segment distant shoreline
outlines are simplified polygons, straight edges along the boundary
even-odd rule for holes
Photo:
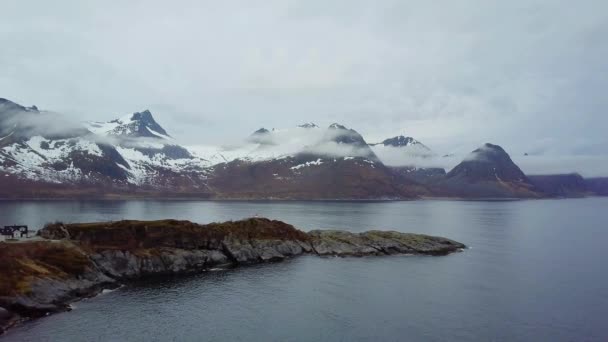
[[[365,199],[351,198],[342,199],[340,198],[315,199],[279,198],[218,198],[196,197],[172,197],[126,196],[77,197],[0,197],[0,201],[73,201],[77,200],[94,201],[126,201],[130,200],[151,201],[156,201],[160,200],[167,201],[190,201],[213,202],[313,202],[403,202],[426,201],[481,201],[496,202],[505,201],[540,200],[550,199],[554,200],[569,199],[607,197],[602,195],[591,194],[582,196],[549,196],[536,198],[526,197],[524,198],[512,197],[433,197],[425,196],[417,198],[369,198]]]

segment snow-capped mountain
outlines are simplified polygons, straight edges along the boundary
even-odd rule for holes
[[[81,126],[66,124],[54,113],[39,111],[35,106],[29,107],[21,106],[5,99],[0,99],[0,130],[4,136],[0,139],[0,165],[5,175],[14,175],[21,178],[53,183],[72,183],[89,182],[93,183],[110,181],[120,184],[127,180],[127,176],[124,170],[128,165],[111,145],[99,141],[95,135]]]
[[[109,189],[115,188],[120,189],[136,186],[155,188],[174,188],[187,184],[196,188],[203,188],[202,181],[205,177],[205,168],[211,163],[192,156],[188,150],[176,144],[163,128],[156,122],[149,111],[132,114],[127,117],[105,123],[94,123],[83,125],[68,123],[55,113],[40,111],[35,107],[24,107],[5,99],[0,99],[0,162],[2,177],[11,177],[45,183],[87,186],[103,186]]]
[[[401,135],[395,137],[389,138],[379,143],[374,143],[370,144],[371,148],[381,161],[387,165],[394,166],[413,166],[420,162],[420,158],[428,158],[436,156],[429,148],[414,138]]]
[[[140,185],[159,185],[159,179],[166,178],[168,174],[172,177],[177,177],[187,173],[189,177],[204,178],[206,168],[212,165],[210,161],[194,156],[185,148],[177,144],[173,138],[157,123],[149,110],[137,112],[119,119],[112,120],[107,122],[92,122],[86,123],[88,129],[100,136],[105,137],[114,144],[118,152],[127,162],[129,166],[128,173],[129,182]]]
[[[285,129],[259,129],[232,146],[205,146],[183,147],[157,122],[149,110],[130,114],[110,121],[75,124],[63,119],[60,114],[39,110],[36,106],[26,107],[0,98],[0,198],[6,197],[141,196],[190,196],[210,198],[328,199],[413,198],[421,196],[496,197],[535,197],[570,194],[575,189],[578,195],[588,193],[602,194],[607,182],[603,179],[587,182],[575,177],[536,178],[537,186],[525,175],[500,146],[487,144],[478,149],[448,173],[432,163],[440,159],[425,145],[411,137],[399,136],[370,144],[356,131],[338,123],[323,128],[311,122]]]
[[[169,135],[154,119],[149,109],[144,111],[134,113],[119,119],[112,120],[108,122],[89,122],[85,124],[90,131],[100,135],[137,138],[145,137],[150,138],[170,140],[172,139]]]
[[[369,145],[373,146],[377,146],[382,145],[382,146],[401,147],[414,146],[418,146],[430,152],[430,149],[423,144],[417,140],[411,137],[406,137],[402,135],[386,139],[379,143],[374,143]]]
[[[255,131],[240,144],[229,146],[193,146],[189,147],[193,154],[214,164],[238,160],[252,162],[266,161],[276,159],[282,159],[290,157],[306,158],[313,160],[320,158],[327,158],[332,159],[360,157],[375,161],[379,160],[361,135],[354,130],[339,124],[332,124],[324,130],[313,123],[306,123],[293,128],[283,129],[271,129],[261,128]]]

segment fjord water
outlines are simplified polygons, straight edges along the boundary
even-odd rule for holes
[[[193,201],[62,201],[0,202],[0,224],[28,224],[37,228],[49,221],[79,222],[108,220],[178,218],[204,223],[258,215],[286,221],[301,229],[338,228],[353,231],[385,229],[445,236],[467,244],[471,249],[445,257],[398,256],[354,258],[321,258],[306,256],[279,263],[208,272],[193,276],[135,282],[110,293],[76,303],[73,311],[50,316],[14,329],[0,339],[8,341],[210,341],[359,341],[368,340],[403,341],[608,341],[608,274],[605,259],[608,236],[608,198],[582,199],[486,202],[465,201],[365,202],[215,202]]]

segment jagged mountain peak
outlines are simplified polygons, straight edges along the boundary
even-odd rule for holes
[[[88,123],[88,129],[97,134],[135,138],[140,137],[171,140],[171,136],[167,133],[165,129],[158,124],[149,110],[145,110],[143,111],[134,113],[119,119],[112,120],[108,122],[94,122]]]
[[[148,123],[156,123],[156,122],[153,117],[151,112],[147,109],[145,111],[133,113],[131,117],[131,121],[135,121],[137,120]]]
[[[318,128],[319,126],[312,122],[307,122],[309,123],[303,123],[305,124],[298,125],[298,127],[303,128]]]
[[[151,112],[146,109],[145,111],[133,113],[131,117],[131,122],[137,123],[137,131],[141,136],[145,136],[157,138],[164,138],[154,133],[159,133],[167,138],[169,135],[155,120]]]

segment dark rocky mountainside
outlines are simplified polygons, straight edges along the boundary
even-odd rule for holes
[[[218,198],[229,198],[250,199],[255,198],[278,199],[395,199],[414,198],[427,191],[424,187],[413,181],[395,174],[383,164],[360,157],[346,158],[337,158],[302,155],[300,156],[252,163],[238,160],[214,166],[208,177],[208,187]]]
[[[390,170],[398,177],[402,179],[406,179],[421,184],[431,185],[443,180],[445,179],[446,173],[445,169],[441,168],[422,168],[403,166],[405,167],[390,167]]]
[[[594,195],[601,196],[608,196],[608,177],[596,177],[598,178],[593,178],[585,179],[586,188],[588,192]]]
[[[584,178],[580,175],[576,173],[570,174],[548,175],[538,175],[528,176],[528,178],[535,187],[544,194],[556,197],[581,197],[593,192],[588,186]]]
[[[469,181],[494,181],[499,180],[507,182],[523,182],[527,181],[527,177],[515,163],[511,159],[509,155],[505,152],[503,148],[497,145],[486,143],[481,147],[473,151],[467,159],[456,166],[447,175],[447,179],[456,178],[460,178]]]
[[[487,143],[481,147],[475,150],[462,162],[456,166],[446,175],[445,179],[435,186],[436,191],[443,192],[448,196],[467,197],[540,197],[543,196],[517,165],[512,161],[510,157],[500,146]]]
[[[69,309],[69,302],[99,293],[103,288],[117,287],[120,282],[151,276],[196,273],[212,268],[243,265],[281,260],[305,254],[345,256],[388,255],[401,253],[431,255],[444,255],[462,250],[466,245],[445,238],[414,234],[374,231],[358,234],[340,231],[316,231],[305,233],[283,222],[259,218],[253,218],[239,221],[201,225],[186,221],[169,220],[155,221],[124,221],[104,223],[64,224],[58,223],[49,225],[39,232],[43,240],[19,243],[0,243],[0,271],[0,329],[6,328],[22,319],[40,317],[51,313]]]

